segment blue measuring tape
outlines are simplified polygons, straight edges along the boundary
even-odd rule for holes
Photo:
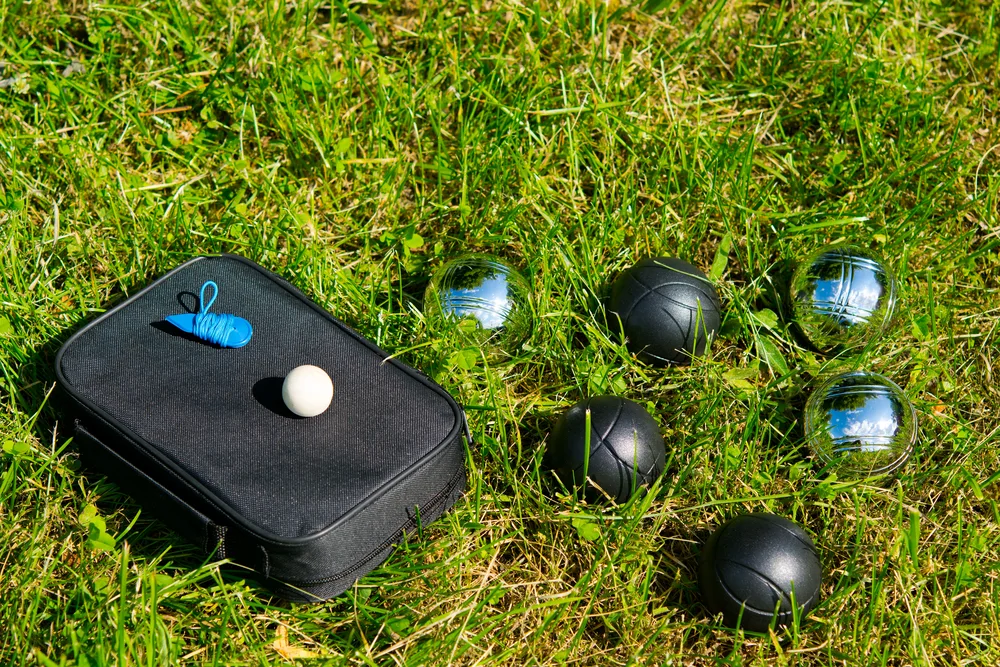
[[[167,316],[165,320],[186,333],[192,334],[200,340],[226,348],[239,348],[248,344],[253,332],[252,327],[246,319],[230,314],[209,312],[220,291],[218,285],[213,281],[209,280],[202,285],[199,296],[200,306],[199,312],[171,315]],[[214,290],[211,299],[206,303],[205,292],[210,285]]]

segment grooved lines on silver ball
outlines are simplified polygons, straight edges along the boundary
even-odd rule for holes
[[[860,343],[888,325],[895,307],[895,280],[880,262],[859,248],[847,247],[821,251],[801,265],[793,278],[794,306],[799,323],[809,338],[819,346]]]
[[[848,311],[858,311],[856,317],[869,317],[873,314],[875,309],[854,303],[853,295],[855,274],[855,270],[860,265],[877,275],[881,272],[881,268],[876,264],[867,258],[855,257],[839,252],[842,259],[839,263],[841,275],[838,285],[838,293],[834,300],[832,305],[836,313],[854,325],[854,320],[848,316]],[[876,305],[881,293],[875,297]]]
[[[834,397],[860,395],[891,395],[886,386],[879,384],[851,384],[844,386],[835,386],[826,392],[826,397]]]
[[[504,307],[498,307],[496,302],[469,296],[446,296],[442,301],[443,306],[454,314],[460,316],[475,316],[479,313],[484,313],[497,316],[498,318],[505,319],[511,313],[511,309],[508,304]]]

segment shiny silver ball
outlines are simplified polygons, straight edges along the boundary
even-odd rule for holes
[[[893,472],[905,463],[912,453],[917,439],[917,420],[915,408],[900,387],[884,376],[875,373],[857,371],[837,375],[815,390],[807,401],[804,425],[806,441],[815,455],[837,473],[852,476],[875,476]]]
[[[459,257],[446,263],[433,276],[426,290],[424,300],[424,313],[431,327],[442,333],[456,337],[459,343],[512,352],[530,335],[532,320],[530,288],[526,279],[509,265],[491,256],[474,254]]]
[[[870,251],[852,246],[842,245],[824,248],[811,256],[799,265],[793,275],[791,287],[791,298],[796,320],[809,340],[818,348],[826,350],[839,345],[850,347],[866,344],[884,331],[888,326],[895,310],[897,294],[896,281],[880,259]]]

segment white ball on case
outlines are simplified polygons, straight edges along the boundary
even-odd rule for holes
[[[282,388],[282,398],[287,408],[296,415],[303,417],[314,417],[324,412],[330,405],[334,391],[333,384],[328,374],[322,369],[316,366],[307,364],[296,367],[285,377]]]

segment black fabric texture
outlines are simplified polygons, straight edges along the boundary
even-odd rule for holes
[[[194,507],[181,499],[173,492],[99,440],[83,427],[77,427],[75,439],[84,463],[93,468],[97,468],[114,480],[119,487],[147,508],[153,516],[168,522],[177,533],[209,552],[214,551],[217,543],[210,540],[209,527],[212,521]]]
[[[241,257],[200,257],[175,270],[74,336],[60,351],[56,374],[91,431],[86,436],[110,450],[102,467],[114,481],[130,476],[164,489],[173,501],[191,506],[208,524],[178,531],[207,543],[214,540],[226,556],[255,568],[274,579],[329,591],[348,586],[391,552],[390,543],[413,525],[413,508],[425,506],[438,513],[454,502],[453,490],[465,486],[461,411],[444,390],[359,337],[282,280]],[[163,321],[168,314],[197,311],[197,292],[207,279],[220,286],[213,312],[236,314],[250,321],[255,332],[247,347],[224,350],[179,332]],[[334,401],[325,413],[307,420],[293,415],[283,405],[280,394],[283,375],[300,364],[313,364],[327,371],[334,383]],[[136,491],[134,480],[121,485],[143,504],[160,502],[155,495]]]
[[[465,489],[465,470],[460,470],[449,484],[426,503],[414,503],[421,507],[419,518],[413,516],[399,529],[390,534],[375,550],[360,557],[345,571],[308,581],[302,581],[289,577],[278,579],[279,573],[304,571],[300,563],[291,563],[279,554],[268,553],[273,557],[270,572],[271,579],[265,582],[286,597],[295,600],[310,601],[321,600],[338,595],[348,589],[361,577],[376,568],[390,556],[398,544],[407,536],[415,534],[418,524],[424,526],[436,520],[461,497]],[[331,547],[335,545],[338,538],[331,537],[323,540],[322,546]],[[310,549],[313,555],[309,567],[315,570],[315,555],[324,549]],[[389,517],[383,514],[383,520]]]
[[[368,556],[373,546],[397,539],[396,532],[405,527],[415,526],[418,519],[423,525],[430,521],[422,511],[433,504],[451,483],[464,488],[465,476],[461,461],[462,447],[444,449],[441,454],[408,475],[407,483],[396,485],[367,504],[363,516],[359,520],[342,522],[313,541],[313,549],[304,552],[295,545],[265,543],[270,558],[273,576],[300,585],[306,585],[323,581],[343,573]],[[329,563],[347,564],[335,573],[329,570]],[[286,573],[279,577],[278,572]]]

